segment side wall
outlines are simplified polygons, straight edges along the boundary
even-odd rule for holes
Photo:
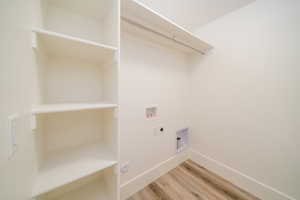
[[[36,70],[35,66],[34,52],[31,46],[31,41],[32,37],[31,30],[38,22],[39,0],[33,0],[23,1],[17,0],[7,0],[1,1],[0,12],[1,37],[0,56],[0,91],[1,95],[0,100],[0,153],[0,199],[7,200],[27,200],[31,199],[31,192],[35,171],[35,165],[33,135],[30,128],[31,110],[32,102],[37,101],[33,99],[36,94],[37,88],[33,87],[38,84],[34,83]],[[10,138],[8,117],[13,114],[18,114],[16,125],[16,139],[17,147],[16,151],[12,157],[10,157]]]
[[[187,86],[187,77],[186,56],[178,51],[167,48],[123,31],[121,41],[121,58],[122,62],[120,72],[120,111],[121,165],[129,161],[129,171],[121,176],[121,196],[124,198],[141,188],[155,177],[175,166],[181,161],[183,157],[177,158],[175,151],[176,139],[175,134],[177,130],[187,126],[186,118]],[[145,115],[145,107],[155,105],[158,107],[158,117],[153,119],[147,119]],[[154,129],[161,126],[165,128],[165,133],[160,135],[155,135]],[[160,166],[164,166],[162,172]]]
[[[300,135],[300,91],[299,86],[300,62],[299,58],[300,44],[300,2],[296,0],[259,0],[243,8],[212,22],[198,31],[200,37],[215,47],[210,54],[201,58],[193,58],[190,71],[191,85],[191,104],[190,111],[192,122],[192,145],[193,157],[226,178],[255,194],[266,199],[300,199],[300,162],[299,157]]]

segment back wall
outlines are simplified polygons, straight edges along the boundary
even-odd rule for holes
[[[121,182],[122,188],[129,187],[134,180],[139,177],[143,179],[140,175],[176,155],[175,151],[176,145],[176,130],[187,127],[187,97],[188,93],[187,88],[187,64],[185,54],[157,44],[135,35],[122,31],[121,44],[121,57],[122,63],[120,69],[120,94],[120,123],[121,165],[129,161],[129,171],[121,176]],[[158,107],[158,118],[147,119],[145,115],[145,108],[154,105]],[[161,135],[154,134],[156,128],[161,126],[165,128],[165,133]],[[143,176],[147,179],[151,178],[149,174]]]

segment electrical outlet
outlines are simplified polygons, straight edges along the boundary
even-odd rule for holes
[[[126,163],[123,163],[120,169],[121,173],[124,174],[128,172],[129,170],[129,164],[131,163],[128,162],[124,162]]]

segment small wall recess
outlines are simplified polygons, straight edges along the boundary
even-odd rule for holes
[[[147,107],[145,110],[145,114],[147,119],[149,119],[157,117],[157,107],[155,106],[150,106],[152,107]]]
[[[176,150],[178,153],[183,151],[184,150],[188,148],[188,140],[189,128],[186,128],[182,129],[176,132]]]

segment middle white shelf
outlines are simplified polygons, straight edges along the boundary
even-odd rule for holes
[[[118,104],[102,103],[65,103],[63,104],[51,104],[37,105],[32,108],[32,114],[54,113],[59,112],[77,111],[84,110],[104,109],[107,108],[117,108]]]
[[[83,60],[87,60],[91,62],[100,63],[100,64],[109,59],[117,52],[117,48],[113,46],[102,44],[95,42],[63,34],[55,32],[42,29],[35,28],[33,29],[34,37],[34,41],[33,46],[39,48],[42,44],[42,48],[51,56],[61,56],[68,57],[79,58]]]
[[[37,101],[39,105],[33,108],[33,114],[40,113],[83,110],[92,109],[117,107],[112,103],[117,102],[117,78],[118,62],[115,58],[115,54],[118,52],[117,48],[61,34],[43,30],[37,29],[34,31],[36,46],[36,60],[38,67],[36,71],[38,78],[36,79],[38,87],[36,88],[40,97]],[[86,104],[80,102],[110,102],[104,103]],[[64,103],[72,102],[76,104],[64,104]]]

